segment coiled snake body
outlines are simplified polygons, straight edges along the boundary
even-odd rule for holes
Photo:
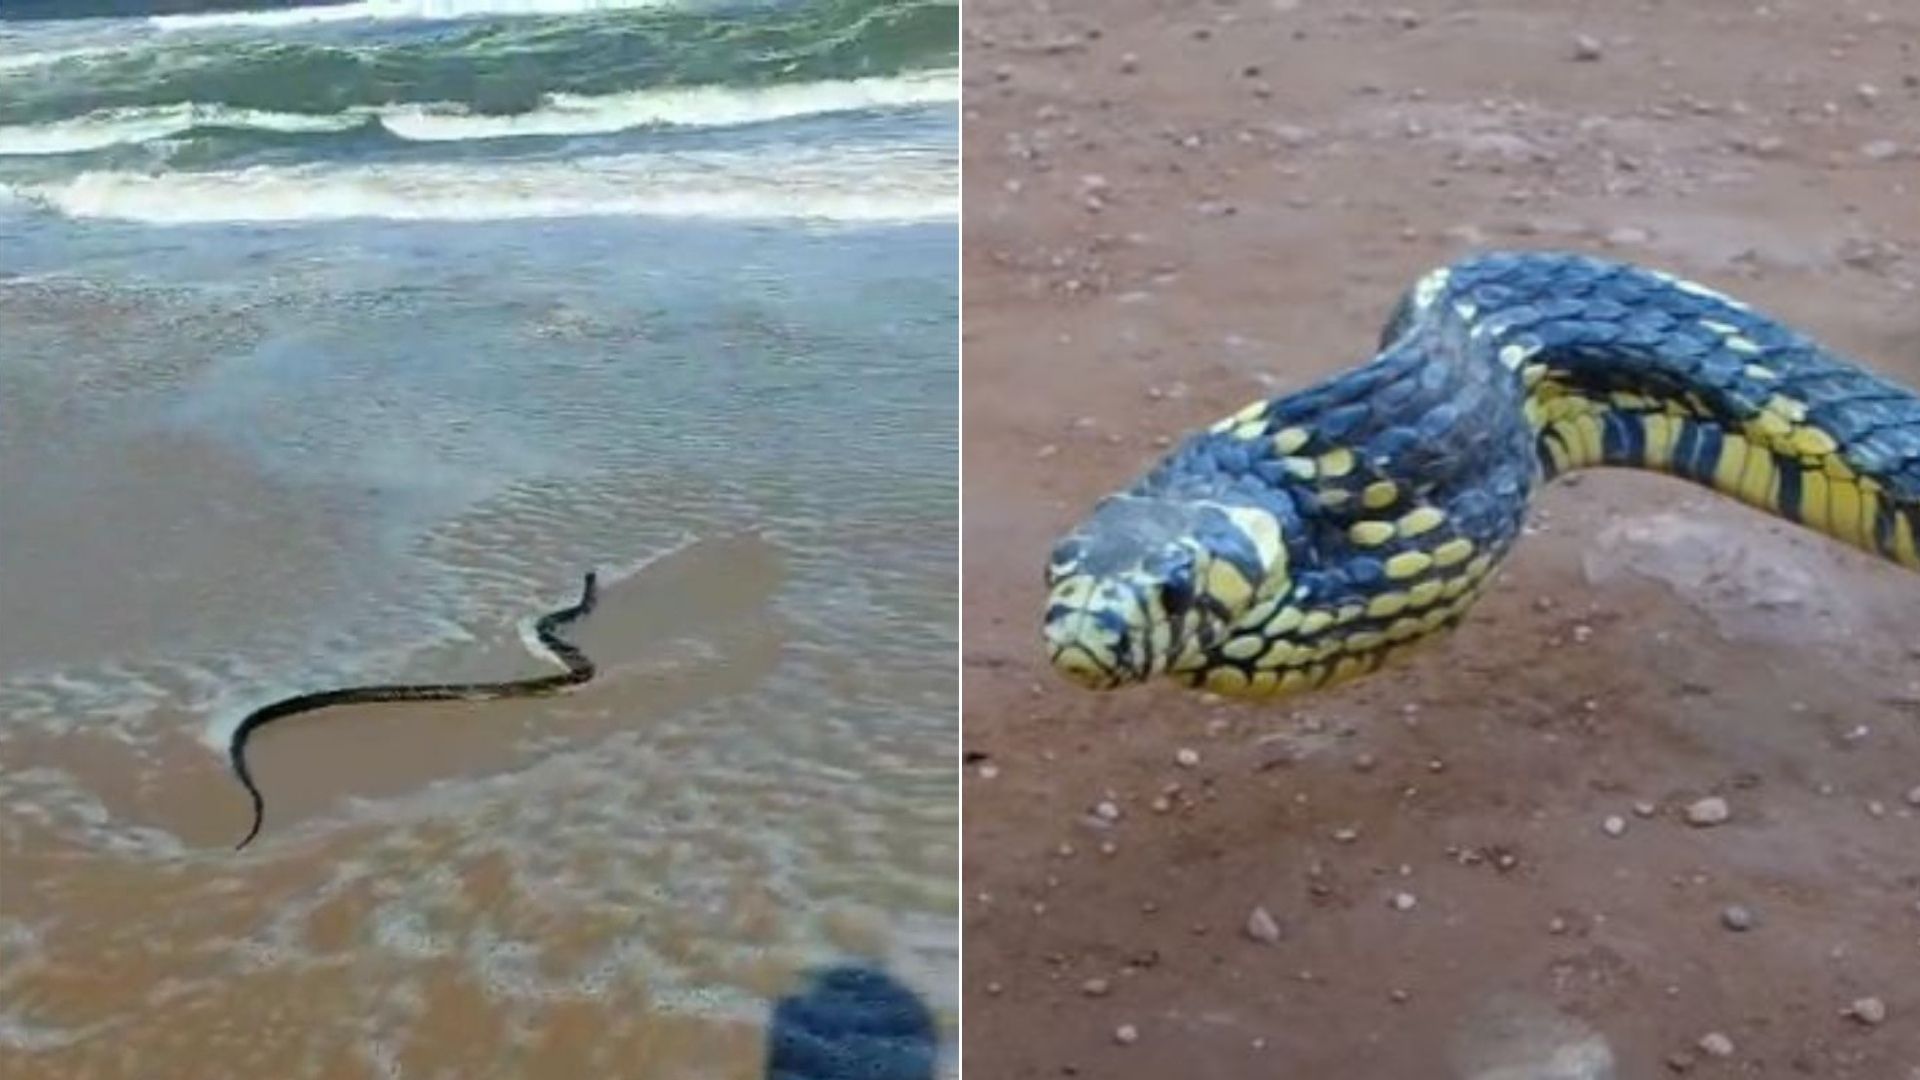
[[[1468,259],[1425,276],[1399,303],[1371,362],[1302,392],[1255,403],[1184,441],[1130,489],[1106,499],[1052,550],[1044,635],[1054,667],[1083,686],[1108,689],[1166,675],[1221,694],[1261,696],[1298,692],[1355,678],[1460,620],[1517,538],[1533,490],[1563,472],[1590,466],[1642,467],[1681,477],[1920,571],[1920,395],[1867,372],[1735,300],[1661,272],[1564,253],[1497,253]]]
[[[595,674],[595,665],[580,649],[558,636],[558,629],[590,613],[597,602],[597,576],[591,571],[585,575],[581,599],[574,605],[543,615],[535,624],[536,635],[543,646],[568,670],[562,673],[511,681],[350,687],[297,695],[259,708],[244,718],[229,738],[230,767],[251,798],[253,817],[251,827],[235,849],[243,849],[258,835],[264,820],[264,799],[252,777],[245,758],[246,745],[254,732],[272,721],[302,713],[341,705],[384,702],[471,701],[546,695],[590,680]]]

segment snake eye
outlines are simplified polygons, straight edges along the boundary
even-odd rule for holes
[[[1171,618],[1179,618],[1192,606],[1195,598],[1193,565],[1189,556],[1165,567],[1160,575],[1159,596],[1163,610]]]

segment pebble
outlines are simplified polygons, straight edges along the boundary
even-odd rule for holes
[[[1197,751],[1190,748],[1183,747],[1176,750],[1175,760],[1178,765],[1184,768],[1194,768],[1200,763],[1200,756]]]
[[[1417,904],[1417,899],[1413,894],[1406,892],[1397,892],[1391,897],[1389,903],[1396,910],[1404,912],[1412,910]]]
[[[1113,801],[1100,801],[1094,808],[1095,815],[1101,819],[1110,822],[1117,821],[1121,816],[1120,808]]]
[[[1081,988],[1085,995],[1091,997],[1104,997],[1111,991],[1111,984],[1108,979],[1098,978],[1089,978],[1082,983]]]
[[[1891,140],[1882,139],[1868,142],[1860,148],[1860,153],[1870,161],[1883,162],[1892,160],[1900,154],[1900,146]]]
[[[1726,822],[1730,817],[1730,810],[1726,800],[1716,796],[1710,796],[1696,801],[1688,805],[1685,812],[1686,819],[1689,824],[1702,827],[1717,825]]]
[[[1887,1017],[1887,1008],[1883,1001],[1876,997],[1862,997],[1852,1002],[1846,1014],[1864,1025],[1874,1026],[1884,1022]]]
[[[1920,807],[1920,785],[1917,785],[1907,791],[1905,795],[1905,801],[1910,805],[1916,807]]]
[[[1359,830],[1352,827],[1343,827],[1334,830],[1331,835],[1336,842],[1344,844],[1351,843],[1357,840],[1359,836]]]
[[[1697,1044],[1701,1051],[1712,1057],[1725,1058],[1733,1055],[1735,1048],[1731,1039],[1723,1033],[1717,1031],[1708,1033],[1700,1038]]]
[[[1657,810],[1656,804],[1650,801],[1636,801],[1632,808],[1635,815],[1642,818],[1651,818]]]
[[[1256,906],[1249,914],[1245,927],[1246,935],[1253,940],[1267,944],[1277,943],[1282,937],[1281,927],[1272,915],[1263,906]]]
[[[1131,1045],[1137,1042],[1139,1038],[1139,1033],[1137,1027],[1131,1024],[1122,1024],[1115,1029],[1113,1037],[1115,1042],[1121,1045]]]
[[[1624,818],[1618,815],[1607,816],[1602,825],[1603,832],[1612,837],[1620,837],[1626,830],[1626,822]]]
[[[1598,39],[1586,34],[1582,34],[1574,37],[1572,57],[1575,61],[1590,62],[1601,60],[1603,53],[1603,47]]]
[[[1724,908],[1721,914],[1721,922],[1727,929],[1738,932],[1742,932],[1752,928],[1755,920],[1751,911],[1742,905],[1734,904]]]

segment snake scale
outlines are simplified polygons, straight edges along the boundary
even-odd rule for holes
[[[595,664],[577,647],[559,636],[558,629],[591,613],[597,601],[597,576],[591,571],[585,574],[581,599],[573,605],[541,616],[535,624],[535,633],[542,646],[567,669],[562,673],[510,681],[349,687],[297,695],[261,707],[243,718],[230,737],[229,757],[232,770],[251,798],[253,819],[250,829],[234,850],[244,849],[258,834],[264,822],[264,800],[250,773],[245,754],[250,737],[267,723],[301,713],[350,704],[433,701],[472,701],[548,695],[589,680],[595,675]]]
[[[1532,493],[1557,476],[1592,465],[1643,468],[1682,478],[1920,571],[1920,396],[1838,356],[1784,325],[1706,287],[1654,270],[1570,253],[1531,252],[1476,255],[1426,275],[1398,302],[1372,361],[1297,393],[1256,402],[1183,441],[1126,491],[1107,497],[1052,549],[1043,634],[1055,669],[1084,686],[1107,690],[1164,675],[1226,696],[1280,696],[1351,680],[1458,623],[1519,537]]]

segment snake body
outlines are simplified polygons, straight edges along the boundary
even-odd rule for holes
[[[249,738],[264,725],[289,716],[342,705],[386,702],[471,701],[547,695],[592,679],[596,666],[580,649],[559,636],[558,629],[592,612],[597,600],[597,574],[587,572],[580,601],[573,605],[541,616],[535,624],[536,636],[544,647],[566,668],[566,672],[512,681],[348,687],[302,694],[268,704],[247,715],[231,734],[229,746],[230,767],[252,800],[252,826],[235,850],[243,849],[258,835],[264,820],[264,799],[249,770],[245,754]]]
[[[1110,689],[1164,675],[1222,694],[1256,697],[1292,693],[1350,680],[1459,622],[1520,534],[1531,495],[1553,477],[1593,465],[1644,468],[1683,478],[1920,571],[1920,396],[1829,351],[1782,324],[1706,287],[1642,267],[1563,253],[1491,253],[1429,273],[1399,301],[1372,361],[1298,393],[1256,402],[1183,441],[1131,488],[1105,499],[1052,550],[1044,635],[1054,667],[1083,686]]]

